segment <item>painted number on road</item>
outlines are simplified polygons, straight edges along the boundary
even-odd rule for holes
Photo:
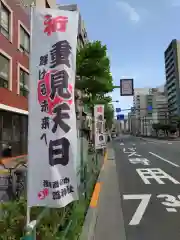
[[[166,210],[169,212],[177,212],[176,208],[179,207],[180,207],[180,195],[179,195],[176,197],[173,196],[168,194],[161,194],[157,196],[157,198],[161,198],[165,200],[161,203],[166,206],[167,206]]]
[[[132,218],[130,222],[129,221],[129,225],[138,225],[143,217],[144,214],[149,203],[151,196],[151,194],[140,194],[136,195],[123,195],[123,199],[126,200],[141,200],[141,201]]]

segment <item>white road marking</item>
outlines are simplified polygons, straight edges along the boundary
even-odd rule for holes
[[[167,208],[165,209],[169,212],[176,212],[178,211],[174,208]]]
[[[145,165],[150,165],[150,161],[148,159],[144,158],[129,158],[129,161],[133,164],[140,164],[138,163]]]
[[[162,157],[152,152],[149,152],[150,154],[164,161],[165,162],[166,162],[176,167],[180,167],[180,166]]]
[[[151,196],[151,194],[139,194],[135,195],[131,194],[133,195],[129,194],[131,195],[123,195],[123,199],[126,200],[141,200],[141,201],[132,218],[129,224],[130,225],[138,225],[140,222],[142,218],[149,203]]]
[[[140,155],[135,152],[131,152],[128,156],[129,157],[136,156],[141,157],[141,155]]]
[[[120,143],[120,145],[124,145],[124,143]]]
[[[160,140],[154,141],[150,140],[152,141],[147,141],[148,143],[157,144],[173,144],[171,142]]]
[[[144,168],[146,169],[139,168],[141,169],[136,169],[137,172],[145,184],[151,184],[151,181],[150,183],[149,179],[153,179],[157,181],[158,184],[164,184],[166,183],[161,180],[162,179],[168,179],[175,184],[180,184],[179,182],[165,172],[159,168]]]
[[[131,152],[135,152],[136,151],[136,147],[131,147],[133,148],[128,148]]]
[[[173,195],[165,194],[161,194],[157,196],[157,198],[161,198],[165,200],[161,203],[164,205],[172,208],[179,207],[180,207],[180,200],[177,200],[177,197],[171,196]],[[178,197],[179,199],[179,196]]]

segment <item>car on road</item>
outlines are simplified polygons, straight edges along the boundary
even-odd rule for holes
[[[112,138],[115,138],[117,135],[114,131],[111,135]]]

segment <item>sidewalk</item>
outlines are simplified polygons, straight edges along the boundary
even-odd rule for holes
[[[92,217],[87,216],[84,227],[88,233],[87,235],[82,235],[81,240],[125,240],[125,234],[124,225],[121,206],[121,200],[118,183],[115,160],[114,152],[111,147],[108,151],[107,159],[105,162],[99,178],[98,184],[100,184],[100,193],[98,196],[98,200],[97,205],[90,205],[90,209]],[[90,225],[93,226],[90,230],[91,231],[87,230]]]

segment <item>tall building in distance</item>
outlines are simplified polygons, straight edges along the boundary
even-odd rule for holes
[[[168,109],[168,105],[167,98],[165,92],[166,91],[158,91],[153,94],[153,100],[152,104],[153,108],[152,110],[153,118],[153,123],[160,123],[164,124],[168,123],[169,116]]]
[[[165,61],[165,65],[166,85],[166,90],[167,94],[168,106],[169,115],[172,116],[176,116],[176,115],[180,116],[180,41],[179,41],[175,39],[173,40],[172,40],[168,47],[165,51],[164,55]]]
[[[139,119],[142,117],[146,116],[147,114],[147,106],[150,105],[151,105],[151,98],[150,100],[151,96],[149,95],[150,93],[150,89],[152,88],[135,88],[134,91],[133,102],[133,106],[136,110],[136,118]]]
[[[87,33],[84,22],[81,16],[81,14],[79,14],[79,18],[78,31],[77,44],[77,48],[79,49],[85,45],[85,44],[89,42],[88,41]],[[58,7],[61,11],[62,10],[75,11],[79,11],[77,4],[63,4],[58,5]]]
[[[168,119],[168,110],[167,99],[165,93],[165,86],[164,85],[154,88],[138,88],[134,90],[133,102],[135,111],[134,111],[129,114],[129,127],[131,132],[135,133],[140,132],[141,134],[150,135],[152,130],[152,124],[155,123],[159,122],[163,123],[167,123]]]

